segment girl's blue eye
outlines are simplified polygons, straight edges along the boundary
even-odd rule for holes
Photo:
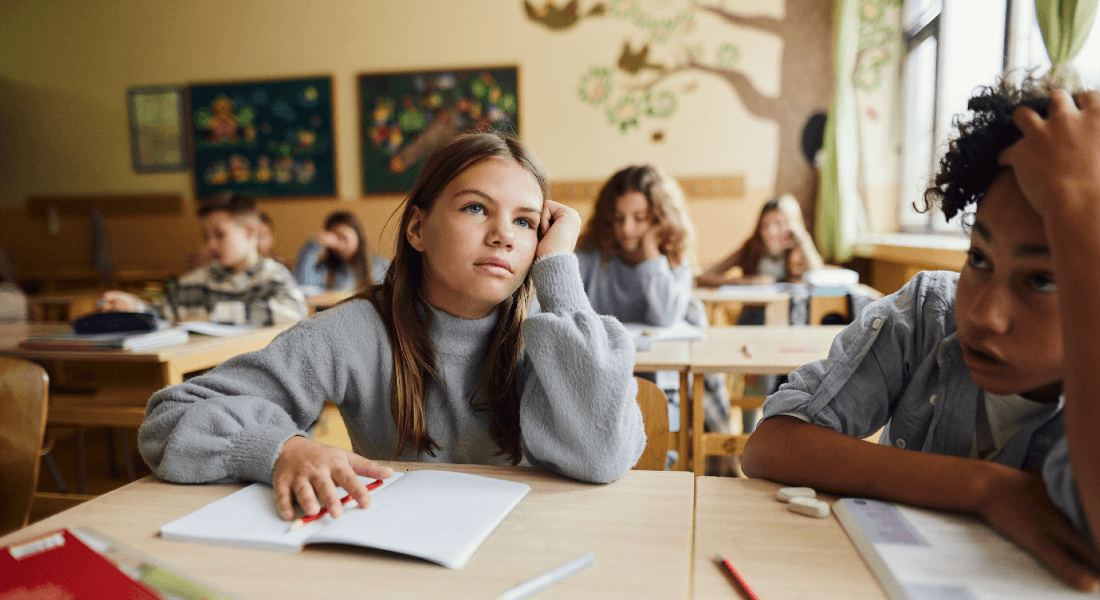
[[[1040,273],[1036,273],[1028,277],[1028,284],[1037,291],[1044,292],[1053,292],[1058,290],[1057,285],[1053,277],[1048,274]]]
[[[534,228],[534,223],[528,218],[524,217],[520,217],[515,220],[515,222],[523,227],[528,228]]]
[[[462,210],[471,214],[479,215],[485,213],[485,210],[483,206],[475,203],[465,206]]]

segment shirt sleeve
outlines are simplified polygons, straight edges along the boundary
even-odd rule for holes
[[[322,273],[315,268],[320,257],[324,250],[324,246],[311,238],[304,244],[299,253],[295,265],[293,276],[298,285],[320,287],[324,285],[322,278]]]
[[[1042,475],[1049,498],[1087,539],[1092,539],[1091,534],[1077,490],[1074,472],[1068,449],[1068,438],[1064,435],[1049,451],[1043,462]]]
[[[270,311],[272,324],[280,324],[297,322],[309,316],[309,310],[304,294],[295,283],[290,274],[283,266],[273,262],[276,271],[272,278],[272,293],[267,300],[268,307]]]
[[[171,482],[186,483],[238,480],[271,483],[274,464],[285,440],[301,434],[318,418],[325,400],[344,398],[353,375],[346,365],[376,362],[377,345],[367,343],[375,329],[361,332],[363,320],[356,303],[326,312],[326,318],[308,320],[280,334],[265,349],[233,357],[206,374],[158,391],[151,397],[137,438],[141,454],[157,476]],[[343,340],[352,333],[365,342],[350,348]],[[361,368],[355,377],[364,377]]]
[[[646,322],[656,326],[669,326],[684,319],[690,299],[692,286],[692,274],[690,265],[685,264],[673,269],[665,255],[640,263],[638,269],[641,285],[647,301]]]
[[[583,291],[576,255],[556,255],[537,261],[531,269],[542,311],[526,319],[521,327],[525,350],[519,366],[518,381],[521,392],[521,426],[525,456],[532,465],[546,468],[578,480],[602,483],[616,480],[635,465],[645,446],[645,435],[641,412],[636,402],[637,385],[632,374],[635,352],[633,342],[621,324],[614,318],[596,315]]]
[[[923,272],[898,292],[869,305],[860,316],[834,339],[827,358],[806,364],[790,374],[789,381],[767,399],[763,407],[763,418],[786,414],[799,416],[804,420],[850,436],[865,438],[871,435],[888,422],[908,382],[909,363],[921,352],[915,348],[915,332],[921,327],[920,308],[917,298],[921,296]]]

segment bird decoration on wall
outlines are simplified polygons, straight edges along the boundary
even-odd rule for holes
[[[529,0],[524,0],[523,4],[527,15],[531,20],[539,23],[552,30],[562,30],[570,28],[582,18],[601,16],[606,13],[606,6],[601,3],[595,5],[582,17],[580,13],[578,0],[572,0],[560,8],[553,2],[549,0],[545,1],[542,7],[535,8]]]
[[[665,69],[665,65],[647,62],[649,50],[649,43],[644,44],[636,53],[631,48],[630,41],[628,40],[623,43],[623,49],[618,60],[618,67],[624,71],[633,75],[638,73],[645,69],[652,69],[662,73]]]

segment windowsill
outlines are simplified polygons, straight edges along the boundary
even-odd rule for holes
[[[959,270],[965,261],[966,251],[969,247],[969,239],[963,236],[946,234],[879,233],[881,234],[867,234],[856,243],[853,250],[855,256],[916,266],[925,269],[936,269]]]

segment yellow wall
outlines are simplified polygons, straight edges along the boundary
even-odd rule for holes
[[[389,254],[394,232],[382,228],[400,198],[360,197],[356,74],[367,72],[515,64],[521,67],[521,135],[541,157],[555,180],[600,180],[627,163],[654,161],[675,176],[743,176],[747,187],[743,198],[692,200],[689,207],[700,236],[699,255],[705,262],[721,257],[751,232],[760,205],[774,193],[779,142],[776,123],[751,116],[727,80],[696,72],[679,73],[666,81],[680,99],[675,115],[623,133],[609,125],[604,111],[578,100],[579,78],[593,65],[613,63],[626,40],[641,43],[637,27],[613,14],[583,20],[567,31],[552,31],[527,19],[520,0],[386,2],[378,0],[327,2],[302,0],[153,2],[132,0],[5,0],[0,7],[0,240],[19,269],[89,265],[87,218],[62,216],[60,237],[48,236],[44,219],[31,217],[21,208],[30,194],[178,193],[187,199],[182,214],[157,217],[109,217],[108,226],[116,268],[178,265],[201,241],[193,215],[193,187],[188,173],[137,174],[132,170],[125,96],[129,87],[331,74],[336,82],[339,195],[333,200],[267,200],[260,205],[277,220],[277,251],[291,257],[332,209],[352,210],[364,219],[369,235]],[[693,35],[714,48],[724,39],[740,46],[737,67],[761,94],[778,95],[783,53],[830,53],[826,45],[787,48],[780,37],[699,13]],[[726,0],[725,7],[733,12],[783,19],[797,0]],[[639,0],[656,15],[682,9],[688,1]],[[683,55],[683,48],[653,45],[653,57],[668,63]],[[831,32],[831,10],[822,10],[821,29]],[[581,1],[582,11],[597,1]]]

